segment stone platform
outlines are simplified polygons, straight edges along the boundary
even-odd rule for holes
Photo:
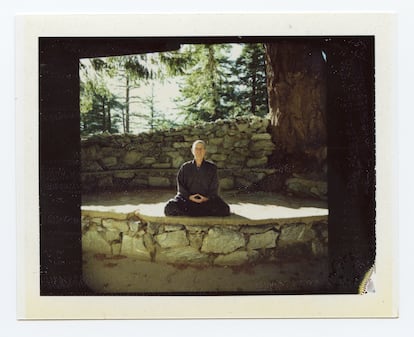
[[[327,242],[328,238],[327,225],[328,210],[324,202],[288,198],[270,193],[241,193],[231,192],[222,194],[223,199],[229,203],[232,214],[228,217],[164,217],[163,212],[164,205],[176,192],[168,190],[154,190],[135,193],[110,193],[95,195],[84,195],[82,205],[82,244],[84,252],[103,254],[107,256],[126,256],[145,261],[204,265],[239,265],[258,261],[277,259],[287,255],[312,254],[319,257],[327,255]]]

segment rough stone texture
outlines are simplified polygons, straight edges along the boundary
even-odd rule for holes
[[[287,179],[285,183],[287,192],[290,192],[296,195],[302,196],[315,197],[325,200],[327,199],[327,182],[323,181],[317,181],[308,179],[298,178],[291,178]]]
[[[312,244],[312,253],[316,256],[318,257],[323,256],[327,256],[328,254],[328,245],[323,242],[322,240],[316,239],[317,240],[313,240],[311,244]]]
[[[226,177],[228,178],[223,178],[219,180],[219,185],[222,189],[227,190],[233,189],[234,187],[234,179],[231,177]]]
[[[208,231],[208,235],[204,239],[203,244],[201,250],[202,252],[223,253],[228,253],[232,252],[241,247],[245,246],[245,239],[241,233],[225,229],[217,228],[213,228]]]
[[[172,263],[210,265],[238,265],[252,262],[258,259],[271,260],[286,257],[312,255],[318,257],[325,257],[328,253],[328,236],[327,219],[314,217],[309,221],[302,223],[279,219],[281,223],[246,224],[245,219],[239,224],[235,224],[241,219],[228,217],[224,218],[185,218],[177,217],[180,222],[165,223],[154,220],[148,222],[144,217],[139,220],[136,212],[121,214],[106,211],[90,210],[82,210],[82,250],[109,255],[124,255],[148,261],[156,261]],[[200,222],[206,221],[206,226],[201,225]],[[227,221],[236,221],[222,223],[223,219]],[[184,223],[183,219],[191,222]],[[112,219],[117,216],[121,219]]]
[[[170,186],[170,182],[168,178],[162,177],[154,177],[150,176],[148,179],[148,185],[151,187],[168,187]]]
[[[152,257],[155,254],[156,246],[154,242],[153,236],[148,233],[144,233],[143,235],[143,239],[144,245]]]
[[[163,248],[167,248],[182,247],[187,246],[189,245],[189,241],[186,235],[186,231],[176,231],[174,232],[166,232],[155,236],[155,239],[158,244]]]
[[[276,247],[276,241],[279,235],[280,234],[272,230],[268,230],[270,231],[264,233],[251,235],[248,243],[247,246],[248,250],[249,249],[273,248]]]
[[[200,264],[204,264],[209,262],[209,255],[200,253],[197,249],[190,246],[186,247],[174,248],[162,250],[157,253],[156,257],[156,261],[159,262],[183,263],[193,264],[194,263]]]
[[[133,256],[138,258],[141,260],[145,260],[149,261],[151,260],[151,256],[144,244],[144,241],[142,237],[137,238],[137,237],[124,236],[122,242],[121,254],[129,256]]]
[[[120,242],[116,242],[116,243],[111,244],[112,255],[119,255],[121,254],[122,244]]]
[[[135,164],[141,159],[142,155],[140,152],[136,151],[129,151],[128,153],[127,151],[124,157],[123,162],[128,165],[133,165]]]
[[[285,246],[293,244],[308,242],[315,238],[315,233],[308,224],[290,224],[281,228],[281,233],[279,237],[278,244],[280,246]]]
[[[120,239],[120,231],[115,229],[111,229],[105,232],[105,240],[110,243],[114,241],[119,241]]]
[[[125,232],[129,230],[128,222],[126,221],[110,219],[103,219],[102,224],[106,228],[118,230],[120,232]]]
[[[249,256],[247,251],[236,251],[229,254],[225,255],[218,256],[214,261],[215,266],[216,265],[240,265],[247,262],[249,260]]]
[[[200,138],[204,139],[207,144],[207,158],[214,161],[221,170],[230,170],[220,175],[222,189],[233,189],[235,180],[234,172],[238,171],[244,168],[265,168],[268,162],[268,158],[275,146],[272,142],[271,136],[266,130],[269,120],[253,116],[234,120],[220,120],[209,123],[201,123],[196,126],[186,126],[173,130],[133,135],[107,134],[92,136],[81,141],[82,187],[85,191],[116,188],[120,184],[130,187],[175,187],[177,170],[184,162],[193,159],[190,149],[193,141]],[[247,179],[246,184],[250,185],[255,181]],[[263,177],[270,174],[262,171]],[[131,180],[126,182],[121,180]]]
[[[85,251],[90,251],[105,254],[111,254],[112,252],[111,247],[105,239],[98,232],[94,231],[87,231],[82,237],[82,249]]]
[[[198,250],[202,247],[203,239],[204,235],[200,232],[195,232],[197,233],[188,233],[188,237],[190,242],[190,246]]]
[[[136,233],[142,226],[142,223],[139,221],[132,220],[128,221],[129,230],[132,232]]]
[[[253,234],[257,234],[266,232],[274,228],[274,225],[255,226],[250,226],[246,225],[241,227],[240,232],[244,233]]]
[[[183,230],[184,226],[182,225],[165,225],[164,227],[164,231],[169,232],[177,231],[179,230]]]
[[[130,179],[134,178],[135,174],[134,172],[118,172],[114,173],[114,178],[126,179]]]
[[[204,233],[208,232],[209,228],[209,226],[202,226],[192,225],[188,225],[187,224],[186,229],[189,233],[197,233],[204,232]]]

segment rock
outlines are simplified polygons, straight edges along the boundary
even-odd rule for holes
[[[121,253],[122,244],[120,242],[116,242],[111,244],[111,249],[112,255],[120,255]]]
[[[192,143],[194,142],[175,142],[172,144],[173,148],[177,149],[186,148],[191,149]]]
[[[82,250],[85,251],[89,251],[98,253],[103,254],[111,254],[112,252],[110,244],[97,232],[95,231],[87,231],[82,237]]]
[[[318,239],[316,239],[312,241],[312,253],[317,257],[323,257],[328,255],[328,246]]]
[[[209,150],[210,146],[217,145],[218,145],[222,144],[223,140],[223,138],[212,138],[208,140],[207,150]]]
[[[234,143],[234,147],[237,148],[243,148],[243,149],[247,148],[248,145],[250,141],[247,139],[243,139],[241,140],[240,140]]]
[[[129,179],[131,179],[135,177],[135,174],[136,173],[128,171],[130,172],[118,172],[114,173],[114,178]]]
[[[109,157],[106,157],[102,159],[102,162],[104,166],[109,168],[117,165],[117,158],[113,156]]]
[[[201,248],[203,241],[203,233],[199,233],[188,233],[188,237],[190,242],[190,246],[198,250]]]
[[[82,171],[87,172],[98,172],[103,170],[103,169],[99,164],[98,162],[94,161],[82,161],[81,163],[81,167]]]
[[[138,232],[138,231],[142,226],[142,225],[141,221],[129,220],[131,221],[128,221],[129,230],[132,232]]]
[[[161,169],[171,168],[171,163],[155,163],[151,165],[152,168],[156,168]]]
[[[147,187],[148,185],[148,181],[145,179],[137,178],[137,177],[130,181],[129,184],[132,187]]]
[[[237,123],[236,126],[239,132],[244,132],[248,130],[249,126],[246,122],[242,122],[244,123]]]
[[[266,157],[261,157],[263,158],[254,159],[250,159],[247,161],[246,166],[250,168],[255,167],[260,167],[266,165],[268,161],[268,158]]]
[[[293,244],[308,242],[315,238],[315,233],[310,227],[310,225],[303,224],[299,223],[300,224],[293,224],[285,225],[281,227],[281,231],[278,242],[278,246],[287,246]]]
[[[184,228],[184,226],[182,225],[165,225],[164,227],[164,231],[166,232],[170,232],[174,231],[183,230]]]
[[[82,161],[87,160],[94,160],[99,159],[97,154],[97,150],[95,146],[88,146],[86,147],[82,147],[81,150],[81,155]]]
[[[144,245],[152,257],[155,253],[156,247],[154,242],[153,237],[151,234],[147,233],[146,232],[143,236]]]
[[[258,134],[253,134],[251,138],[251,141],[268,140],[271,140],[271,135],[267,133],[256,133]]]
[[[211,157],[212,160],[216,162],[217,160],[217,162],[221,161],[225,161],[227,159],[227,155],[221,154],[213,154]]]
[[[105,219],[102,220],[102,225],[107,228],[111,230],[117,230],[120,232],[127,232],[129,229],[128,222],[123,220]]]
[[[151,175],[148,179],[148,185],[151,187],[168,187],[170,186],[170,182],[168,178],[164,177],[151,177]]]
[[[258,234],[254,234],[250,236],[247,246],[248,249],[257,249],[268,248],[272,248],[276,247],[276,241],[279,235],[280,234],[272,230],[268,230],[270,231],[264,233]]]
[[[190,233],[198,233],[202,232],[206,233],[209,229],[209,227],[208,226],[190,225],[186,225],[186,230]]]
[[[229,190],[234,188],[234,179],[231,177],[227,177],[229,178],[223,178],[219,180],[219,185],[221,189],[225,190]]]
[[[166,232],[155,236],[155,239],[159,245],[163,248],[185,247],[189,245],[189,240],[187,239],[186,232],[184,231],[177,231],[173,232]]]
[[[142,158],[141,162],[143,165],[147,165],[147,166],[155,163],[156,161],[157,160],[153,157],[146,157]]]
[[[195,264],[209,264],[209,255],[200,253],[197,249],[190,246],[187,247],[173,248],[158,251],[156,255],[155,260],[158,262],[182,263]]]
[[[107,230],[105,233],[105,238],[108,243],[112,243],[114,241],[119,241],[121,237],[120,236],[120,232],[117,230],[113,229],[111,230]]]
[[[249,259],[248,252],[246,251],[238,251],[225,255],[221,255],[217,257],[214,261],[214,265],[230,265],[228,266],[240,265],[247,262]]]
[[[276,147],[275,146],[270,140],[261,140],[259,141],[251,142],[249,147],[250,151],[267,150],[272,150]]]
[[[179,168],[184,162],[184,160],[182,156],[178,155],[172,158],[172,162],[171,164],[173,168]]]
[[[248,226],[243,226],[240,230],[240,232],[250,234],[257,234],[266,232],[274,228],[274,225],[268,225],[254,226],[246,225]]]
[[[285,183],[287,191],[301,196],[308,196],[317,197],[321,199],[327,199],[327,183],[324,181],[318,181],[301,178],[291,178],[287,179]]]
[[[147,225],[147,233],[151,234],[152,235],[157,234],[159,230],[159,224],[149,223]]]
[[[144,245],[144,242],[142,237],[138,238],[125,235],[123,237],[121,250],[121,254],[123,255],[136,257],[142,260],[150,261],[151,259],[150,253],[148,251]]]
[[[243,235],[239,232],[233,231],[226,229],[217,228],[213,228],[208,231],[208,235],[204,238],[203,243],[201,250],[203,252],[220,253],[224,254],[232,252],[241,247],[245,247],[245,240]]]
[[[133,165],[135,164],[141,159],[142,155],[140,152],[136,151],[128,151],[125,155],[123,159],[123,162],[128,165]]]
[[[101,177],[100,177],[97,183],[97,186],[100,187],[106,188],[111,187],[113,186],[113,182],[112,177],[111,175],[106,175]]]

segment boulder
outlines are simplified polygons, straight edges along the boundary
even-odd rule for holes
[[[261,157],[263,158],[253,159],[249,159],[246,164],[246,165],[248,168],[259,167],[266,165],[268,161],[268,158],[266,157]]]
[[[248,262],[249,258],[248,252],[246,251],[236,251],[226,255],[221,255],[217,257],[214,261],[214,265],[222,265],[220,266],[226,265],[230,266],[239,265]]]
[[[199,232],[197,233],[188,233],[188,237],[190,242],[190,246],[198,250],[201,248],[203,241],[203,233]]]
[[[190,264],[209,264],[209,255],[200,253],[197,249],[190,246],[187,247],[163,249],[157,252],[155,259],[158,262],[183,263]]]
[[[259,234],[254,234],[250,236],[247,246],[248,249],[255,249],[272,248],[276,247],[276,241],[279,235],[280,234],[272,230],[267,231],[267,232]]]
[[[168,178],[164,177],[154,177],[150,176],[148,179],[148,185],[151,187],[168,187],[170,186],[170,182]]]
[[[155,238],[156,242],[163,248],[167,248],[184,247],[189,245],[189,241],[186,235],[186,231],[176,231],[174,232],[167,232],[160,234],[156,235]]]
[[[101,160],[104,166],[108,168],[112,167],[117,165],[117,158],[113,156],[109,156],[111,157],[106,157]]]
[[[103,236],[96,231],[87,231],[82,237],[82,250],[85,251],[89,251],[102,254],[106,254],[110,255],[112,252],[110,244],[103,238]]]
[[[271,135],[267,133],[256,133],[258,134],[253,134],[251,138],[252,141],[267,140],[271,140]]]
[[[208,231],[208,233],[204,239],[201,251],[204,252],[219,253],[224,254],[232,252],[241,247],[245,247],[245,241],[244,237],[241,233],[234,231],[226,229],[217,228],[213,228]]]
[[[234,179],[231,177],[227,177],[229,178],[223,178],[219,180],[219,185],[221,189],[225,190],[229,190],[234,188]]]
[[[128,165],[133,165],[135,164],[141,159],[142,155],[140,152],[136,151],[128,151],[125,155],[123,159],[123,162]]]
[[[114,178],[127,179],[131,179],[135,177],[135,173],[130,171],[125,171],[127,172],[118,172],[114,173]]]
[[[308,224],[299,223],[297,224],[291,224],[285,225],[281,227],[281,231],[278,242],[278,246],[286,246],[294,244],[303,243],[309,242],[315,238],[315,233]]]
[[[106,219],[103,219],[102,221],[102,225],[107,228],[111,230],[116,230],[120,232],[125,232],[129,231],[129,229],[128,222],[124,220]]]
[[[136,257],[141,260],[149,261],[151,260],[151,256],[149,252],[146,248],[144,244],[144,241],[142,237],[136,238],[138,237],[131,237],[127,235],[125,235],[122,240],[121,253],[123,255]]]

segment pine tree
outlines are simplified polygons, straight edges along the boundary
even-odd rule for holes
[[[81,134],[85,135],[100,132],[104,132],[106,131],[111,133],[118,132],[117,124],[118,120],[118,116],[115,112],[122,109],[122,104],[120,104],[118,100],[110,91],[106,84],[105,80],[92,69],[89,69],[85,64],[81,64],[80,101],[81,125]]]
[[[245,44],[240,55],[237,59],[234,66],[233,73],[238,74],[238,83],[235,83],[234,112],[234,116],[247,115],[254,115],[263,117],[268,114],[267,91],[265,59],[265,52],[263,44]]]
[[[227,54],[230,48],[230,45],[221,44],[219,45],[188,45],[184,51],[183,56],[186,60],[188,66],[184,76],[184,83],[180,88],[180,92],[182,96],[177,102],[187,121],[203,120],[204,121],[213,121],[218,119],[227,117],[228,113],[225,97],[228,93],[228,79],[230,75],[230,62]]]

